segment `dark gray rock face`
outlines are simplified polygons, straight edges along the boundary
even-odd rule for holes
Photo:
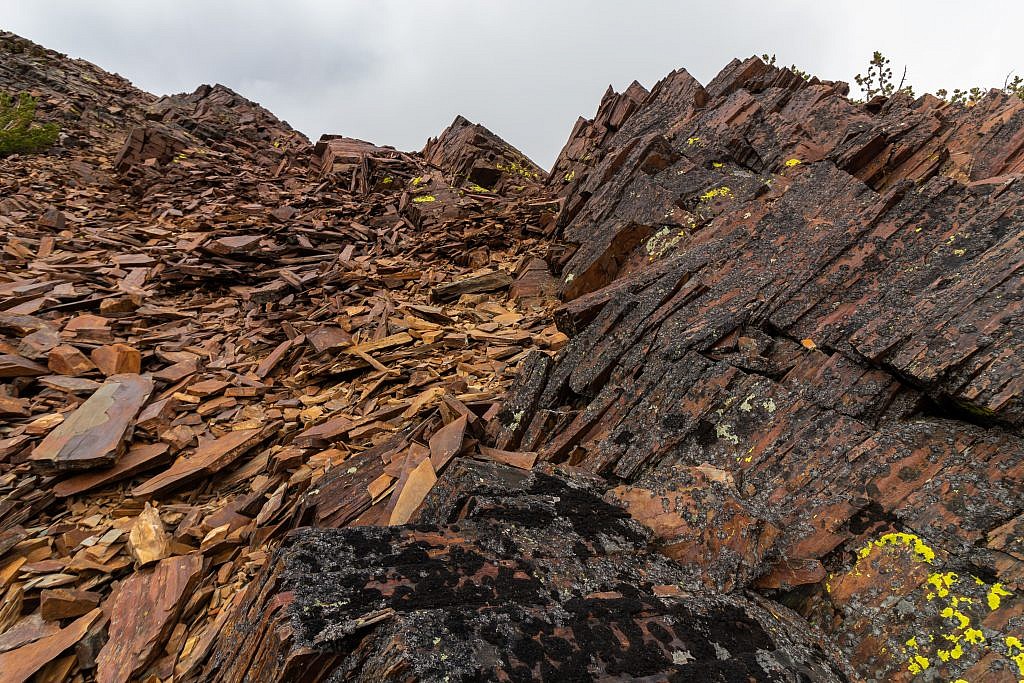
[[[460,461],[447,472],[425,502],[418,521],[410,526],[299,530],[291,536],[268,572],[251,588],[240,620],[230,626],[205,675],[207,680],[359,680],[486,681],[577,680],[848,681],[841,659],[794,613],[756,597],[727,596],[696,586],[679,585],[685,577],[674,563],[648,548],[650,533],[601,496],[600,481],[590,477],[516,470],[503,465]]]

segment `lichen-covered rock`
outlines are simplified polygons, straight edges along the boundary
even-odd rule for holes
[[[452,185],[461,187],[467,191],[485,194],[492,192],[537,192],[546,177],[545,172],[520,152],[480,124],[474,124],[461,116],[457,116],[453,123],[436,138],[428,140],[422,152],[425,161],[444,170],[450,177]]]
[[[18,675],[94,679],[95,670],[180,681],[501,680],[896,680],[1003,681],[1024,678],[1024,390],[1021,327],[1024,103],[995,91],[968,108],[926,96],[850,101],[846,84],[810,78],[751,59],[734,61],[706,86],[679,69],[654,87],[606,93],[593,120],[579,120],[549,176],[493,133],[460,117],[418,154],[333,134],[314,145],[262,107],[220,85],[159,99],[96,67],[0,31],[0,83],[37,97],[39,120],[60,125],[58,142],[39,155],[11,156],[0,169],[0,222],[5,232],[2,340],[10,375],[0,393],[6,438],[0,444],[0,573],[8,577],[0,631]],[[28,455],[103,392],[89,363],[49,377],[44,363],[97,348],[128,347],[157,388],[98,469],[58,481],[31,466]],[[150,634],[90,615],[62,629],[35,613],[48,585],[98,593],[108,609],[149,571],[132,567],[123,521],[143,510],[142,496],[171,473],[202,485],[160,487],[160,528],[197,590],[153,591],[166,604]],[[260,448],[245,453],[226,446],[257,431]]]
[[[539,450],[542,462],[564,462],[624,483],[617,492],[633,515],[654,530],[663,551],[679,558],[709,585],[759,588],[814,620],[842,647],[863,679],[899,680],[919,674],[951,680],[1009,680],[1023,656],[1018,598],[1023,566],[1015,534],[1023,507],[1024,329],[1018,316],[1024,284],[1019,259],[1024,200],[1017,140],[1024,129],[1024,102],[995,92],[973,107],[902,95],[862,105],[846,99],[847,85],[805,79],[754,59],[732,63],[706,87],[675,71],[628,109],[630,113],[594,145],[592,129],[578,126],[566,150],[587,147],[589,160],[565,157],[575,176],[565,186],[559,234],[579,247],[561,264],[563,306],[555,319],[571,341],[538,381],[519,383],[510,399],[526,428],[505,434],[504,447]],[[935,566],[896,566],[868,573],[861,551],[907,533],[932,550]],[[954,574],[961,608],[927,596],[935,574]],[[987,614],[977,594],[999,585],[1001,610]],[[966,642],[959,613],[982,633],[986,647]],[[694,484],[708,466],[729,483]]]
[[[895,532],[865,540],[849,567],[830,576],[826,584],[830,611],[820,613],[820,618],[841,634],[838,643],[856,659],[862,675],[878,680],[899,680],[912,676],[937,677],[943,680],[1018,680],[1024,673],[1024,652],[1019,635],[1024,625],[1024,607],[1003,582],[979,577],[975,569],[961,566],[956,558],[912,534]]]
[[[601,496],[599,478],[516,470],[503,465],[462,461],[438,482],[413,526],[299,530],[291,536],[269,570],[249,589],[239,614],[211,659],[202,680],[359,680],[364,681],[579,680],[848,681],[848,672],[837,652],[791,611],[754,596],[726,595],[687,583],[680,568],[648,547],[650,533]]]

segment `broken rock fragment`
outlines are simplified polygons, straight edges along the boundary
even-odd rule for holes
[[[76,410],[50,433],[33,451],[30,460],[37,467],[44,470],[76,470],[114,464],[125,447],[124,438],[133,420],[148,398],[153,387],[151,379],[135,374],[123,374],[110,377]]]
[[[141,352],[125,344],[117,343],[112,345],[106,345],[98,347],[91,352],[90,357],[100,371],[107,376],[124,373],[141,373]]]
[[[109,606],[110,624],[108,629],[109,639],[100,652],[97,661],[96,679],[98,683],[124,683],[143,671],[160,652],[189,596],[201,577],[203,558],[196,554],[163,559],[155,567],[144,569],[131,575],[118,586]]]

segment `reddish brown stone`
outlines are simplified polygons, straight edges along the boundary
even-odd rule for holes
[[[90,355],[93,362],[105,376],[123,373],[141,373],[141,352],[125,344],[117,343],[118,344],[100,346],[92,351]]]
[[[68,589],[52,589],[42,591],[40,595],[40,612],[44,620],[55,621],[80,616],[85,614],[97,607],[102,596],[97,592]]]

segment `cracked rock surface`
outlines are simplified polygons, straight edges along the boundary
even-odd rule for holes
[[[300,530],[293,533],[241,606],[241,616],[211,659],[205,680],[361,680],[506,680],[837,681],[850,680],[839,652],[791,611],[754,595],[726,595],[687,584],[679,567],[648,547],[651,533],[601,496],[601,480],[566,472],[520,471],[501,464],[466,461],[448,470],[425,501],[418,517],[409,526]]]

